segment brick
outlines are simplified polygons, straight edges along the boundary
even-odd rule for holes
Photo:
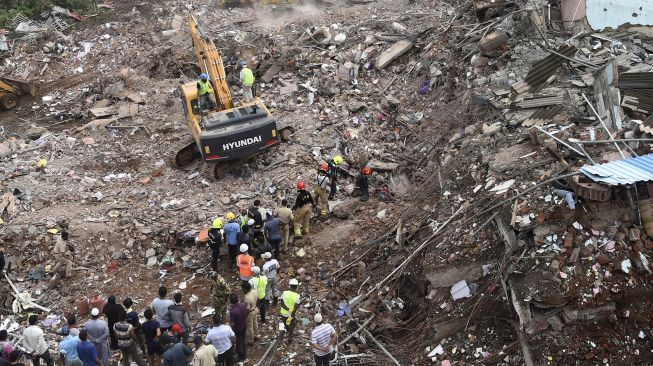
[[[590,181],[580,176],[575,176],[570,180],[570,184],[575,193],[579,196],[592,200],[604,202],[609,200],[611,196],[611,191],[609,187],[596,183]]]
[[[643,248],[642,242],[638,240],[638,241],[635,242],[632,247],[634,252],[641,252]]]
[[[570,256],[570,260],[569,258],[570,263],[575,263],[577,260],[580,254],[580,248],[574,248]]]
[[[640,240],[640,236],[641,234],[639,229],[635,228],[630,228],[628,232],[629,236],[629,240],[632,242]]]
[[[585,246],[582,250],[582,256],[584,257],[588,257],[592,255],[594,250],[593,246],[591,245],[587,245],[589,246]]]
[[[563,244],[565,248],[571,249],[573,246],[573,236],[568,235],[565,239]]]
[[[604,255],[600,255],[597,257],[597,261],[600,265],[604,266],[610,263],[610,259],[606,256]]]

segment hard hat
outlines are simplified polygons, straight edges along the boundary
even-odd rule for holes
[[[322,323],[323,319],[321,314],[319,313],[318,313],[314,315],[314,319],[315,323]]]
[[[364,175],[371,175],[372,171],[370,167],[366,166],[361,169],[363,170],[361,170]]]
[[[335,155],[332,159],[335,165],[339,165],[343,163],[344,161],[343,157],[339,155]]]
[[[207,80],[208,78],[208,74],[204,73],[203,73],[198,77],[202,80]]]
[[[324,163],[319,166],[319,171],[327,172],[329,169],[329,168],[328,164]]]
[[[226,214],[226,218],[227,220],[231,220],[235,219],[235,214],[233,212],[229,212]]]
[[[99,316],[100,312],[99,312],[98,308],[93,308],[91,311],[91,315],[94,316]]]
[[[252,266],[252,270],[253,274],[257,275],[260,274],[261,270],[258,266],[254,266],[253,268]]]
[[[302,190],[306,188],[305,183],[303,181],[299,181],[297,184],[297,189]]]
[[[253,219],[249,219],[247,223],[248,226],[253,226],[255,224],[255,220]]]
[[[248,250],[248,245],[246,244],[241,244],[240,247],[240,252],[243,253],[247,252]]]
[[[262,254],[262,258],[265,259],[271,259],[272,257],[271,253],[270,252],[266,252]]]
[[[217,218],[213,220],[212,224],[212,228],[219,229],[221,229],[223,227],[223,223],[221,219],[222,218]]]
[[[245,66],[248,64],[247,61],[243,60],[240,62],[240,65]]]
[[[298,286],[299,284],[298,280],[294,278],[290,280],[289,283],[290,286]]]
[[[183,333],[183,331],[181,325],[177,323],[175,323],[171,326],[171,330],[175,333]]]

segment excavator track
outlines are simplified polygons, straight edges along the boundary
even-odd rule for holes
[[[168,157],[168,164],[173,167],[183,168],[191,164],[195,160],[202,156],[201,155],[193,138],[189,136],[181,142],[177,144],[175,149],[172,150]]]
[[[217,181],[224,178],[226,174],[234,168],[240,161],[227,161],[229,162],[216,163],[214,164],[205,162],[201,162],[200,171],[203,177],[205,177],[209,181]]]

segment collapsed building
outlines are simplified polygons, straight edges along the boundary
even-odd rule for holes
[[[317,222],[310,237],[295,241],[281,277],[299,276],[307,299],[301,310],[300,338],[310,331],[309,315],[321,309],[340,332],[335,365],[372,364],[605,364],[644,363],[651,358],[650,254],[653,249],[651,178],[651,37],[645,2],[563,1],[477,1],[450,3],[432,1],[334,3],[325,8],[245,8],[211,11],[209,1],[199,1],[192,10],[171,0],[165,6],[117,4],[69,29],[28,29],[27,37],[13,37],[0,69],[3,74],[41,79],[41,96],[2,118],[4,143],[0,144],[3,190],[1,234],[15,289],[4,291],[5,325],[17,331],[26,308],[37,306],[50,310],[52,325],[66,312],[74,312],[77,295],[132,296],[144,306],[153,296],[153,281],[197,295],[195,321],[208,324],[210,279],[204,270],[206,250],[178,238],[191,237],[213,218],[259,197],[271,209],[283,198],[293,198],[296,180],[310,180],[319,162],[338,152],[344,154],[352,172],[364,164],[373,168],[374,199],[363,205],[353,196],[354,184],[346,180],[327,220]],[[187,135],[175,89],[180,82],[196,78],[198,70],[184,25],[184,14],[196,12],[222,48],[231,85],[236,85],[236,66],[240,59],[253,60],[260,94],[278,118],[296,129],[290,143],[241,167],[223,181],[211,184],[194,166],[184,172],[170,167],[165,159],[174,144]],[[80,250],[75,277],[70,281],[45,277],[53,230],[65,219]],[[266,344],[258,346],[258,365],[310,363],[310,351],[304,339],[291,349],[277,342],[276,326],[265,329]]]

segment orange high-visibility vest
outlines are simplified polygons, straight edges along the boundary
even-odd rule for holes
[[[240,275],[244,277],[252,277],[253,274],[252,267],[254,263],[254,258],[251,256],[246,254],[242,254],[237,257],[237,267],[238,265]]]

